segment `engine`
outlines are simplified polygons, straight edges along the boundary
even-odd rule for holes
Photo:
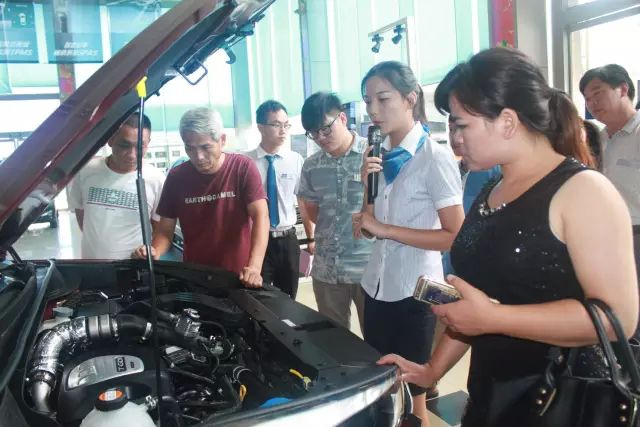
[[[162,425],[188,425],[212,420],[228,414],[294,399],[306,395],[310,380],[294,370],[279,365],[269,352],[268,340],[260,326],[230,299],[188,292],[160,295],[158,299],[158,333],[160,344],[160,391],[156,377],[156,354],[151,342],[153,328],[150,319],[151,307],[148,301],[114,301],[86,291],[67,299],[61,309],[65,315],[43,323],[31,360],[25,384],[33,409],[53,417],[63,426],[77,426],[95,409],[97,399],[109,390],[122,390],[129,401],[144,408],[157,421],[156,405],[162,399],[166,418]]]

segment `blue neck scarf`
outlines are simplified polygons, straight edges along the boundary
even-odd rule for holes
[[[399,146],[389,151],[385,150],[382,155],[383,164],[383,171],[387,185],[391,184],[395,179],[401,170],[405,163],[409,161],[413,156],[410,152]],[[422,125],[424,131],[415,151],[414,155],[421,149],[430,133],[430,128],[426,125]]]

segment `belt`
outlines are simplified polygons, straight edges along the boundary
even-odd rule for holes
[[[290,235],[294,235],[296,234],[295,227],[293,227],[289,228],[289,229],[281,231],[270,231],[268,235],[272,238],[279,238],[286,237]]]

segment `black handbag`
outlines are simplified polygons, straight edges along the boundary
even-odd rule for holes
[[[573,375],[572,371],[580,348],[566,349],[552,347],[548,355],[549,363],[542,374],[511,380],[494,382],[490,394],[489,405],[479,412],[476,407],[476,415],[482,418],[464,417],[463,426],[502,427],[639,427],[640,376],[634,355],[616,315],[603,301],[589,298],[584,304],[593,322],[610,371],[610,378],[586,378]],[[597,306],[608,318],[616,334],[617,342],[613,343],[609,340]]]
[[[638,418],[638,408],[640,397],[640,376],[633,353],[615,313],[602,301],[595,299],[588,299],[584,303],[596,330],[610,370],[610,378],[586,378],[573,376],[571,371],[579,349],[570,349],[565,359],[566,352],[556,348],[557,358],[550,363],[545,372],[531,389],[527,396],[530,413],[522,417],[527,421],[522,424],[531,427],[636,427],[640,425]],[[606,315],[614,330],[617,338],[615,348],[608,336],[597,307]]]

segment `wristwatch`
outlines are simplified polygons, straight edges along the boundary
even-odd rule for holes
[[[315,238],[311,237],[312,238],[307,238],[306,241],[306,243],[310,243],[315,242]]]

